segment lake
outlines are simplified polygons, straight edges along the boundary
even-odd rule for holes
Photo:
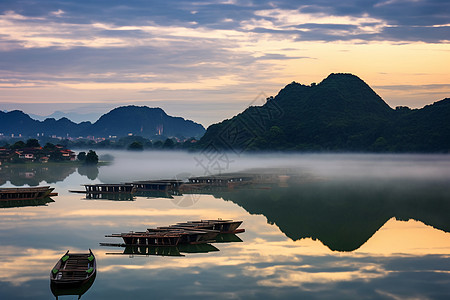
[[[0,299],[53,299],[48,275],[56,262],[66,251],[85,252],[90,248],[96,255],[98,267],[95,282],[81,299],[385,299],[449,299],[450,289],[450,155],[297,154],[245,155],[234,153],[203,152],[199,153],[169,152],[118,152],[105,150],[97,154],[113,160],[109,165],[96,168],[66,166],[18,167],[0,167],[0,181],[1,187],[51,185],[59,195],[50,202],[34,203],[23,206],[4,204],[0,211]],[[94,183],[114,183],[153,179],[185,179],[190,177],[245,170],[277,175],[274,180],[236,188],[213,188],[201,192],[178,195],[139,195],[131,201],[91,200],[68,191],[82,189],[81,184]],[[148,250],[101,246],[100,243],[122,242],[104,235],[132,231],[143,231],[147,228],[194,220],[218,218],[242,220],[245,232],[228,242],[171,249]],[[78,296],[64,296],[59,299],[76,299]]]

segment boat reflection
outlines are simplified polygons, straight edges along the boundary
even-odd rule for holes
[[[87,292],[90,289],[94,282],[97,274],[93,274],[88,281],[79,286],[75,287],[62,287],[58,286],[52,282],[50,284],[50,289],[57,300],[59,296],[64,296],[73,295],[78,296],[78,299],[81,299],[81,296]]]
[[[186,256],[182,253],[205,253],[219,251],[221,250],[210,244],[204,244],[182,244],[175,246],[125,246],[122,253],[118,252],[106,253],[106,255],[127,255],[131,257],[138,256]]]
[[[99,200],[120,201],[135,201],[136,198],[135,198],[133,194],[127,193],[114,194],[108,193],[87,193],[84,199],[82,200]]]
[[[215,239],[215,243],[228,243],[239,242],[243,242],[236,234],[230,233],[220,233]]]
[[[20,207],[41,206],[45,206],[49,203],[55,202],[52,198],[48,197],[45,198],[37,199],[12,200],[4,200],[0,201],[0,208],[14,208]]]
[[[124,248],[123,252],[110,252],[105,255],[127,255],[131,257],[138,256],[186,256],[182,253],[194,254],[195,253],[205,253],[221,251],[216,247],[210,243],[190,244],[179,244],[175,246],[140,246],[136,245],[114,244],[100,243],[101,246],[117,247]],[[217,235],[213,243],[223,243],[244,242],[235,234],[225,233]]]

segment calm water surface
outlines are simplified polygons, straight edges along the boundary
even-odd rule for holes
[[[0,208],[0,299],[54,299],[49,286],[49,271],[65,251],[84,252],[91,248],[97,257],[98,273],[95,282],[82,299],[331,299],[449,299],[450,289],[450,155],[311,155],[217,156],[213,158],[207,154],[105,152],[114,155],[113,164],[96,169],[65,167],[21,168],[1,168],[0,183],[3,187],[51,184],[59,195],[51,202],[33,206]],[[68,190],[79,190],[84,183],[114,183],[135,180],[170,178],[184,179],[189,176],[220,172],[238,171],[253,168],[269,168],[283,175],[275,182],[234,189],[216,189],[200,194],[187,194],[171,198],[157,197],[137,197],[132,201],[86,200],[82,194],[71,194]],[[243,220],[242,228],[246,229],[235,242],[213,244],[209,247],[184,247],[162,255],[124,254],[124,248],[99,246],[104,242],[121,242],[104,235],[167,225],[185,220],[220,218]],[[64,296],[59,299],[76,299],[78,296]]]

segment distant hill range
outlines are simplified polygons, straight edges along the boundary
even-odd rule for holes
[[[58,120],[65,117],[76,123],[80,123],[85,121],[89,121],[94,122],[99,119],[99,117],[103,114],[95,112],[91,113],[64,112],[60,111],[56,111],[51,114],[46,116],[36,115],[37,114],[28,113],[28,114],[31,118],[36,120],[43,121],[46,119],[51,118]]]
[[[11,136],[13,133],[16,137],[20,134],[24,137],[35,137],[39,135],[64,137],[68,136],[72,137],[87,136],[103,137],[107,138],[111,136],[123,137],[131,134],[146,137],[163,136],[170,137],[174,136],[179,137],[199,137],[203,135],[205,131],[203,126],[190,120],[186,120],[180,117],[175,117],[167,115],[161,108],[151,108],[144,106],[126,106],[116,108],[101,116],[95,123],[87,122],[75,123],[65,117],[58,120],[52,118],[48,118],[43,121],[34,120],[29,115],[17,110],[9,112],[0,112],[0,133],[6,136]]]
[[[411,152],[450,152],[450,98],[436,102],[421,109],[411,109],[404,107],[390,108],[362,79],[350,74],[331,74],[319,84],[305,85],[293,82],[281,90],[277,96],[268,98],[264,106],[252,106],[231,119],[210,126],[195,147],[204,148],[231,150],[239,153],[247,150],[340,151]]]

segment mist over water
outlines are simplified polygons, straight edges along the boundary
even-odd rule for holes
[[[166,152],[150,151],[138,152],[105,150],[96,152],[101,157],[113,156],[112,164],[92,167],[68,165],[18,166],[1,169],[2,186],[51,185],[59,195],[50,202],[4,205],[0,210],[0,237],[3,242],[0,246],[0,267],[5,271],[0,276],[0,299],[50,299],[49,272],[64,251],[83,252],[90,248],[98,260],[98,275],[95,282],[82,299],[148,299],[149,295],[159,299],[270,299],[348,299],[408,299],[447,299],[450,283],[448,260],[450,249],[450,155],[320,154],[256,154]],[[126,232],[205,218],[242,220],[245,232],[239,234],[240,242],[214,243],[211,252],[195,247],[181,251],[184,256],[138,253],[131,255],[122,248],[102,246],[98,243],[120,242],[105,238],[106,234]],[[152,193],[128,198],[87,199],[85,195],[68,192],[88,183],[117,183],[138,180],[165,179],[248,171],[256,173],[275,174],[253,184],[207,187],[203,190],[185,191],[181,194]]]
[[[318,179],[329,180],[360,180],[365,179],[386,181],[399,179],[406,180],[450,180],[450,155],[390,154],[283,154],[279,153],[265,154],[252,154],[238,155],[234,153],[214,153],[210,154],[202,153],[147,151],[143,152],[111,151],[106,150],[96,152],[101,156],[108,153],[114,157],[114,161],[109,165],[100,168],[99,180],[103,183],[113,183],[133,180],[164,179],[174,178],[183,179],[190,176],[201,176],[261,169],[275,169],[279,173],[309,175]]]

